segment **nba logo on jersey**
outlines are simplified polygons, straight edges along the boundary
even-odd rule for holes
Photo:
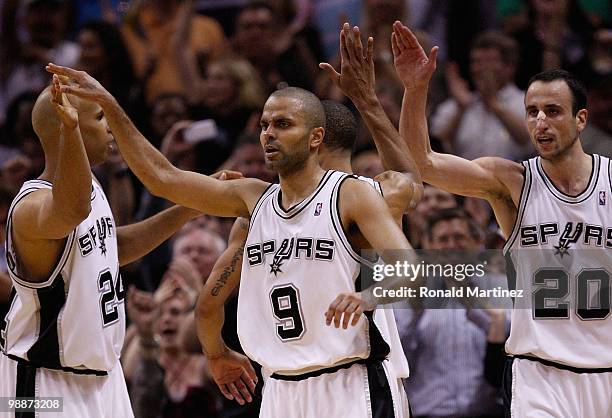
[[[324,203],[320,202],[318,203],[317,204],[315,208],[314,215],[315,216],[319,216],[321,213],[323,204]]]
[[[606,192],[604,191],[599,191],[599,205],[603,205],[602,206],[606,204]]]

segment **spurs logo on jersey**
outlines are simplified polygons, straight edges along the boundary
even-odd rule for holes
[[[109,216],[99,217],[95,222],[95,225],[92,225],[86,233],[78,237],[78,242],[81,253],[84,257],[90,254],[95,248],[99,248],[102,255],[106,255],[107,250],[106,247],[106,239],[113,236],[114,227],[112,218]]]
[[[249,265],[254,266],[264,263],[267,255],[273,255],[270,265],[270,272],[275,274],[282,273],[281,266],[288,260],[292,258],[295,259],[332,261],[334,257],[335,242],[333,240],[321,238],[316,239],[309,237],[305,238],[295,237],[282,239],[280,246],[277,245],[277,240],[270,240],[262,243],[258,243],[247,246],[245,250]]]
[[[512,314],[512,331],[505,348],[509,354],[530,355],[580,368],[612,368],[612,308],[611,303],[612,269],[612,212],[606,201],[606,193],[612,193],[612,166],[608,158],[594,155],[592,159],[592,173],[585,190],[576,196],[570,196],[557,189],[544,170],[539,157],[524,162],[525,176],[516,224],[505,248],[509,264],[508,277],[511,284],[515,281],[517,289],[523,289],[527,297],[516,301]]]
[[[107,371],[116,366],[122,346],[125,330],[124,288],[119,271],[118,250],[114,223],[109,205],[100,186],[93,181],[90,214],[67,236],[65,246],[50,276],[42,282],[29,282],[20,269],[20,257],[13,244],[12,215],[14,208],[30,194],[42,189],[52,189],[51,183],[39,180],[25,182],[10,208],[7,223],[7,260],[9,264],[9,271],[14,287],[9,309],[4,321],[0,321],[0,332],[5,353],[48,368],[65,368],[83,370]]]
[[[567,254],[572,245],[580,241],[586,246],[594,246],[599,247],[612,248],[612,227],[590,224],[582,221],[578,222],[568,221],[564,225],[558,222],[547,222],[536,225],[529,225],[520,227],[520,243],[522,247],[537,246],[543,244],[547,244],[550,239],[558,243],[554,246],[556,254],[562,257]]]

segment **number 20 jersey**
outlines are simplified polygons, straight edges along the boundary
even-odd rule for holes
[[[21,274],[19,256],[13,245],[12,214],[16,205],[29,194],[41,189],[52,189],[51,183],[41,180],[26,181],[10,207],[7,225],[7,262],[14,289],[11,297],[9,310],[4,321],[0,320],[0,341],[6,354],[24,359],[38,366],[56,369],[74,369],[78,371],[109,371],[116,365],[122,348],[125,331],[124,291],[120,276],[115,225],[108,201],[101,187],[94,181],[92,185],[90,214],[67,237],[65,246],[52,273],[45,281],[37,283],[27,281]]]
[[[332,301],[342,292],[355,292],[355,283],[359,276],[361,257],[353,251],[342,229],[337,204],[340,184],[350,175],[328,170],[312,194],[300,203],[286,210],[281,207],[281,191],[279,185],[271,185],[260,198],[253,211],[244,254],[238,306],[238,334],[245,353],[270,373],[288,374],[325,368],[354,359],[364,359],[374,355],[379,350],[389,349],[373,323],[362,316],[357,325],[344,329],[326,325],[324,315]]]
[[[524,183],[515,227],[505,247],[510,285],[516,280],[516,289],[524,289],[523,299],[516,298],[512,318],[511,334],[506,344],[506,351],[512,355],[528,355],[578,368],[612,368],[612,315],[610,311],[612,272],[612,167],[609,159],[598,155],[592,155],[592,172],[587,188],[577,196],[568,196],[556,188],[543,169],[540,156],[525,162]]]

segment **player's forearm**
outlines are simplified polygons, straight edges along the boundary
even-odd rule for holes
[[[203,352],[208,356],[214,357],[226,351],[227,348],[222,338],[222,330],[224,322],[224,306],[217,307],[213,309],[202,310],[199,305],[196,311],[196,327],[198,338],[202,346]],[[200,305],[200,299],[197,304]]]
[[[420,173],[407,145],[396,128],[389,119],[378,99],[375,97],[368,101],[355,102],[358,109],[372,136],[385,169],[411,174],[416,182],[420,182]]]
[[[199,215],[199,212],[191,209],[179,206],[174,206],[168,209],[142,221],[137,223],[117,228],[117,237],[119,253],[119,260],[121,266],[125,265],[137,260],[151,251],[170,237],[188,221]]]
[[[406,142],[412,156],[419,169],[421,176],[426,179],[427,170],[431,167],[431,158],[434,154],[431,148],[428,130],[426,112],[427,89],[413,89],[409,90],[405,90],[403,100],[400,119],[400,127],[399,131],[402,138]]]
[[[53,198],[52,210],[59,216],[73,223],[77,224],[87,217],[91,209],[91,199],[92,175],[90,166],[78,125],[73,128],[61,128],[59,152],[59,159],[53,182],[52,194]]]
[[[121,152],[122,156],[130,168],[151,193],[164,197],[165,192],[173,187],[171,180],[176,177],[175,168],[139,131],[115,99],[111,95],[100,103],[103,109],[111,130]]]

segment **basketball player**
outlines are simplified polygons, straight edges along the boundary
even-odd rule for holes
[[[95,101],[102,107],[126,162],[152,193],[215,216],[250,217],[251,223],[243,261],[238,318],[238,330],[242,346],[249,357],[263,365],[272,378],[267,381],[262,400],[261,416],[317,416],[362,417],[393,412],[393,399],[382,361],[389,352],[389,347],[364,311],[371,311],[374,303],[355,292],[355,281],[359,275],[360,259],[349,243],[346,231],[356,227],[378,253],[391,249],[409,249],[410,245],[393,219],[383,199],[371,186],[344,173],[322,170],[317,161],[317,151],[324,137],[325,114],[320,101],[310,92],[292,87],[276,91],[267,100],[262,113],[260,137],[267,166],[279,173],[280,184],[272,185],[256,179],[240,179],[223,182],[200,174],[180,170],[173,166],[139,133],[113,97],[94,79],[85,73],[50,64],[50,71],[71,78],[71,84],[62,85],[62,91]],[[354,326],[344,329],[326,326],[323,315],[337,294],[354,294],[354,301],[348,307],[353,315]],[[344,389],[331,391],[331,387]]]
[[[7,228],[7,262],[13,286],[8,314],[0,323],[2,351],[0,358],[0,397],[63,397],[63,413],[67,416],[133,416],[119,360],[125,330],[124,288],[118,268],[137,259],[164,241],[184,223],[198,214],[191,209],[175,207],[137,224],[123,227],[116,227],[105,193],[92,175],[90,167],[105,160],[113,140],[102,110],[97,104],[72,97],[70,102],[59,90],[59,78],[54,76],[53,86],[43,91],[37,100],[32,113],[33,126],[43,146],[46,160],[44,171],[38,179],[25,182],[9,209]]]
[[[491,205],[507,240],[505,251],[510,260],[509,279],[515,279],[517,288],[526,290],[522,308],[513,309],[511,332],[505,348],[511,357],[507,364],[505,377],[508,414],[513,417],[611,417],[612,413],[612,319],[610,313],[610,279],[612,260],[612,214],[610,198],[612,184],[610,160],[602,156],[584,154],[579,137],[587,121],[585,90],[575,77],[562,70],[547,71],[532,77],[525,95],[526,121],[530,136],[539,156],[521,164],[499,158],[487,157],[470,161],[451,155],[432,152],[426,130],[416,135],[411,124],[424,122],[428,81],[435,68],[435,49],[428,58],[408,28],[398,22],[394,23],[393,48],[396,70],[405,87],[400,133],[406,138],[426,182],[453,193],[486,199]],[[580,301],[591,300],[593,307]]]
[[[250,402],[252,398],[247,388],[252,389],[255,384],[254,378],[255,374],[247,358],[227,348],[221,336],[221,331],[224,321],[224,304],[239,285],[244,246],[247,236],[249,221],[239,217],[232,229],[227,249],[217,261],[210,277],[200,295],[197,306],[197,330],[204,350],[207,354],[211,373],[222,393],[229,399],[234,399],[239,403]],[[318,156],[322,168],[335,170],[351,173],[351,152],[357,136],[355,118],[348,108],[339,103],[331,101],[323,101],[327,128]],[[390,346],[390,365],[388,371],[392,368],[397,379],[397,388],[396,417],[405,416],[401,413],[407,409],[404,390],[400,379],[408,377],[408,365],[400,343],[392,309],[381,309],[374,312],[374,320],[381,333]],[[401,214],[406,211],[408,202],[414,203],[412,183],[393,172],[386,172],[379,176],[380,181],[359,177],[381,192],[393,213]],[[393,148],[382,145],[378,148],[385,152],[393,152]],[[347,329],[349,316],[345,316],[341,327]],[[364,248],[368,248],[368,242],[361,242]],[[372,137],[378,138],[378,131]],[[364,239],[356,236],[352,239]],[[394,129],[389,120],[389,126]]]

